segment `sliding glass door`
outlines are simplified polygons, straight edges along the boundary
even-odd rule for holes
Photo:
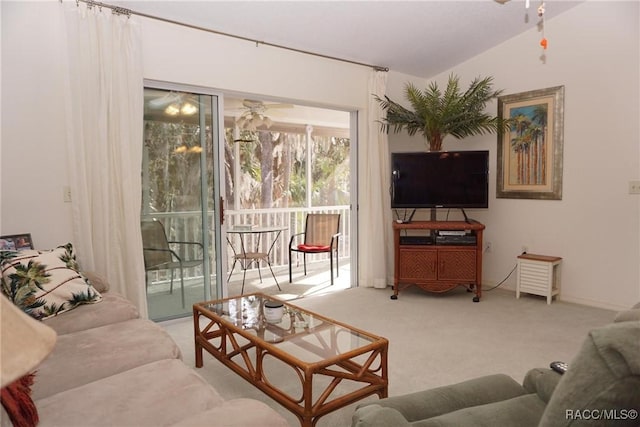
[[[219,129],[218,96],[175,85],[147,82],[145,90],[144,123],[144,146],[142,172],[142,197],[141,222],[145,263],[147,298],[150,317],[155,320],[163,320],[189,315],[194,302],[216,298],[218,294],[217,278],[222,276],[216,261],[219,244],[219,223],[214,212],[218,211],[216,182],[218,135]]]
[[[307,213],[331,213],[340,215],[340,236],[338,240],[339,274],[334,278],[338,288],[346,288],[357,282],[349,275],[356,267],[350,262],[355,249],[355,216],[350,207],[355,204],[355,186],[351,176],[356,176],[354,140],[357,123],[351,119],[356,115],[346,111],[303,105],[262,100],[253,95],[242,98],[230,94],[224,98],[225,139],[224,162],[220,167],[225,168],[225,223],[230,231],[226,267],[230,270],[229,295],[258,291],[292,298],[325,292],[332,282],[327,253],[307,255],[308,271],[301,265],[301,257],[294,252],[292,263],[292,282],[289,284],[289,245],[291,237],[304,231]],[[281,233],[272,242],[269,265],[274,271],[274,277],[260,273],[265,264],[248,263],[246,269],[237,267],[236,257],[240,240],[233,229],[248,227],[260,228],[282,227]],[[254,236],[244,243],[255,248],[261,241]]]

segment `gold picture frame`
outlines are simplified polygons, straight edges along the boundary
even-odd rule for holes
[[[496,198],[562,200],[564,93],[564,85],[542,89],[502,96],[498,97],[498,117],[512,120],[509,131],[498,136]]]

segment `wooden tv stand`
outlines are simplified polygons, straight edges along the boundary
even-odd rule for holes
[[[406,223],[393,222],[395,260],[393,294],[390,299],[397,299],[399,291],[415,285],[426,291],[440,293],[447,292],[458,286],[463,286],[475,293],[473,302],[479,302],[482,294],[482,237],[485,226],[477,221],[418,221]],[[456,241],[456,238],[436,237],[439,231],[465,231],[467,237],[474,236],[466,241]]]

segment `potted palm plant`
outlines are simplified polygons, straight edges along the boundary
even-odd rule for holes
[[[484,112],[487,102],[501,94],[503,90],[492,90],[493,77],[475,78],[464,93],[460,90],[459,77],[451,74],[444,92],[443,93],[436,82],[431,82],[423,92],[411,83],[405,84],[405,95],[412,107],[413,111],[404,107],[388,98],[375,97],[386,114],[386,118],[381,121],[382,130],[387,132],[391,130],[397,133],[404,129],[412,136],[419,132],[423,135],[431,151],[440,151],[445,137],[450,135],[458,139],[462,139],[469,136],[500,132],[508,127],[508,121]]]

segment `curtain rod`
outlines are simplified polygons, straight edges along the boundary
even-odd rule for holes
[[[76,0],[77,5],[80,2],[86,3],[89,8],[95,7],[111,9],[113,14],[120,14],[128,16],[134,15],[155,20],[185,27],[236,39],[252,42],[258,47],[262,45],[281,49],[304,54],[323,58],[372,68],[376,71],[388,72],[390,68],[345,59],[322,54],[268,42],[228,33],[215,30],[204,27],[157,16],[113,5],[92,0]]]

